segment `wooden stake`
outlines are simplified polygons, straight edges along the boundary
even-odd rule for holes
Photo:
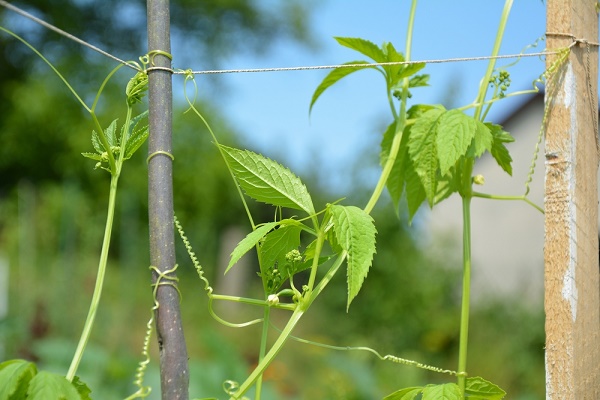
[[[595,8],[596,2],[588,0],[547,0],[547,46],[549,50],[567,47],[576,41],[567,60],[557,72],[546,89],[546,97],[549,107],[546,137],[545,260],[546,363],[546,400],[600,400],[600,295],[598,236],[598,191],[597,182],[598,162],[597,139],[598,101],[597,97],[598,47],[594,44],[598,39],[598,15]],[[547,60],[548,67],[557,59],[554,55]],[[588,44],[578,40],[587,40],[593,44]]]
[[[151,265],[155,267],[168,278],[161,277],[156,296],[159,306],[155,313],[160,356],[161,391],[163,400],[187,400],[189,380],[188,357],[181,319],[179,303],[180,299],[176,285],[174,268],[175,264],[174,225],[172,176],[172,159],[168,156],[172,151],[171,141],[172,135],[172,82],[171,72],[164,70],[149,71],[149,130],[148,151],[150,156],[148,169],[150,255]],[[171,68],[170,59],[163,54],[170,53],[170,16],[168,0],[147,0],[148,26],[148,43],[149,51],[159,51],[154,55],[150,55],[150,66]],[[153,281],[155,285],[159,277],[157,271],[153,271]]]

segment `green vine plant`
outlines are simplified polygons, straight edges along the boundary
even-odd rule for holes
[[[275,161],[249,150],[232,148],[221,143],[187,91],[190,81],[195,85],[191,71],[187,72],[183,90],[191,111],[205,124],[232,177],[246,211],[252,230],[233,250],[226,271],[230,270],[249,251],[256,248],[263,291],[262,299],[214,294],[179,220],[175,219],[175,225],[209,297],[209,314],[222,324],[238,328],[261,323],[262,327],[258,364],[243,382],[225,381],[223,387],[230,399],[244,399],[253,387],[255,400],[260,400],[263,373],[290,339],[335,350],[366,351],[383,361],[408,365],[455,377],[455,382],[402,388],[386,396],[384,400],[503,399],[506,393],[488,380],[469,374],[467,368],[471,258],[470,205],[472,197],[525,201],[539,211],[544,211],[527,198],[547,114],[546,110],[523,196],[499,196],[477,192],[472,188],[483,183],[483,176],[473,176],[474,163],[485,153],[489,153],[506,173],[512,174],[512,159],[506,145],[515,139],[500,126],[485,119],[493,103],[518,93],[508,93],[511,75],[504,69],[496,69],[494,56],[498,55],[512,1],[506,1],[490,60],[475,100],[469,105],[449,110],[440,105],[417,104],[408,107],[411,91],[428,85],[429,75],[420,73],[425,67],[424,63],[411,62],[411,48],[417,1],[413,0],[408,20],[405,52],[399,52],[391,42],[378,46],[362,38],[336,37],[336,42],[370,59],[353,61],[330,72],[316,89],[310,102],[309,112],[327,89],[351,73],[371,68],[382,74],[386,84],[386,93],[392,119],[382,136],[380,158],[382,170],[369,201],[363,208],[336,200],[317,210],[307,188],[300,178]],[[347,285],[347,310],[356,298],[369,272],[376,249],[376,225],[370,214],[387,188],[396,212],[402,198],[406,199],[410,222],[424,202],[433,207],[455,193],[462,198],[463,226],[463,282],[458,363],[456,370],[448,370],[391,355],[382,356],[378,351],[365,347],[347,347],[318,344],[293,336],[292,332],[317,298],[344,266]],[[91,116],[94,126],[91,139],[94,152],[81,153],[96,162],[95,168],[107,171],[111,176],[106,225],[94,293],[78,346],[66,376],[38,370],[35,364],[24,360],[9,360],[0,364],[0,399],[90,399],[90,389],[75,375],[91,332],[100,300],[107,263],[119,178],[125,161],[133,156],[148,136],[148,127],[142,123],[147,112],[134,116],[134,106],[141,102],[147,89],[148,78],[144,68],[152,62],[152,55],[141,57],[142,67],[133,62],[138,72],[126,86],[126,118],[120,129],[116,119],[103,129],[95,111],[103,89],[120,66],[111,71],[100,87],[90,108],[49,61],[28,43],[10,31],[0,27],[2,31],[23,42],[50,66]],[[263,318],[235,324],[217,315],[213,309],[213,301],[234,301],[263,308]],[[151,389],[143,385],[144,374],[149,361],[149,347],[153,318],[148,322],[142,353],[144,358],[139,364],[134,383],[139,389],[127,399],[146,398]],[[247,204],[247,197],[276,207],[274,220],[256,223]],[[290,313],[288,320],[270,347],[267,339],[271,326],[271,309],[283,310]],[[548,81],[560,70],[569,53],[569,49],[563,49],[552,66],[541,75],[539,81]],[[166,275],[160,274],[154,290],[161,284],[173,284]],[[159,306],[155,299],[152,312]]]
[[[127,84],[125,92],[126,113],[125,122],[118,128],[116,119],[103,129],[96,113],[96,108],[106,84],[123,65],[119,65],[111,71],[101,84],[91,107],[87,105],[63,76],[40,52],[18,35],[0,26],[0,30],[10,35],[27,46],[52,69],[78,101],[91,116],[95,128],[92,132],[91,140],[94,152],[83,152],[83,156],[97,161],[95,167],[109,172],[111,178],[104,235],[95,285],[89,309],[80,338],[69,368],[65,376],[45,371],[38,371],[35,363],[18,359],[0,362],[0,399],[16,399],[39,400],[53,399],[82,400],[89,400],[91,391],[76,374],[92,330],[99,305],[106,271],[115,209],[118,184],[124,162],[132,157],[145,141],[148,136],[148,126],[141,123],[147,115],[147,110],[136,116],[132,116],[136,103],[141,103],[147,89],[148,77],[144,70],[136,63],[132,63],[139,71]],[[144,65],[148,65],[148,55],[139,59]]]
[[[204,117],[194,106],[194,101],[185,93],[190,109],[202,120],[227,165],[246,210],[252,231],[233,249],[227,272],[251,249],[257,249],[264,299],[252,299],[214,294],[179,222],[176,225],[208,294],[210,313],[221,322],[234,328],[262,322],[263,328],[258,364],[243,383],[226,381],[224,388],[230,399],[243,399],[251,387],[255,386],[255,399],[260,400],[263,373],[289,339],[337,350],[368,351],[381,360],[408,365],[457,377],[455,382],[402,388],[386,396],[385,400],[483,399],[498,400],[505,397],[505,391],[486,379],[470,375],[467,370],[471,261],[470,205],[472,197],[524,201],[543,214],[543,209],[528,199],[529,185],[532,179],[548,110],[546,109],[525,187],[525,194],[520,196],[501,196],[474,191],[474,186],[484,184],[484,177],[472,175],[475,162],[487,151],[507,174],[512,175],[512,158],[506,146],[515,139],[499,125],[485,120],[493,103],[511,96],[538,91],[537,83],[547,81],[554,76],[566,59],[569,49],[560,50],[558,60],[536,80],[532,90],[509,93],[510,75],[505,68],[495,69],[495,58],[498,54],[512,2],[506,1],[490,60],[475,100],[469,105],[449,110],[440,105],[419,104],[408,107],[411,90],[428,85],[429,75],[420,73],[426,64],[410,62],[412,34],[417,0],[413,0],[409,19],[405,53],[400,53],[390,42],[379,46],[360,38],[336,37],[338,43],[367,57],[370,61],[354,60],[330,72],[316,89],[310,103],[309,112],[327,89],[351,73],[365,69],[374,69],[383,75],[392,121],[382,135],[380,158],[382,173],[365,208],[333,202],[317,212],[306,187],[300,179],[281,164],[249,150],[231,148],[220,143]],[[410,222],[424,202],[432,207],[456,193],[462,198],[463,228],[463,283],[458,364],[455,372],[390,355],[384,356],[372,348],[323,345],[292,336],[292,332],[317,297],[345,264],[347,284],[347,309],[351,305],[367,277],[376,249],[376,226],[370,214],[386,187],[397,211],[402,198],[406,199]],[[263,318],[240,324],[230,323],[215,315],[212,309],[212,300],[236,301],[265,308]],[[288,310],[291,314],[274,343],[267,349],[267,336],[271,308]],[[246,203],[246,197],[276,207],[275,220],[256,224]],[[283,208],[299,214],[296,218],[283,218]],[[186,82],[193,80],[193,74],[187,73]],[[297,276],[302,271],[308,271],[307,275]]]

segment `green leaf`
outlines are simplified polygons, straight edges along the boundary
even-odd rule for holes
[[[485,125],[490,129],[493,139],[492,147],[490,152],[493,157],[501,168],[510,175],[512,176],[512,158],[508,150],[503,143],[509,143],[514,141],[514,138],[507,132],[503,131],[501,126],[489,123]]]
[[[456,172],[456,168],[452,167],[448,174],[438,180],[437,192],[435,197],[434,204],[437,204],[444,200],[454,193],[459,191],[461,183],[459,173]]]
[[[223,153],[226,162],[240,185],[248,195],[258,201],[277,206],[301,210],[310,215],[315,213],[312,200],[305,186],[298,177],[289,170],[276,162],[263,156],[247,150],[241,150],[220,145],[219,146]]]
[[[386,62],[389,60],[383,50],[373,43],[367,40],[359,38],[341,37],[333,37],[341,45],[349,48],[359,52],[375,61],[375,62],[380,63]]]
[[[97,153],[101,154],[105,151],[104,147],[99,138],[98,134],[94,129],[92,132],[92,140],[91,138],[92,144]]]
[[[330,205],[336,237],[339,244],[348,254],[347,260],[348,268],[347,272],[348,288],[348,297],[347,310],[352,301],[358,293],[362,285],[372,263],[373,256],[376,252],[375,243],[376,228],[375,228],[372,217],[363,210],[354,206]]]
[[[440,116],[437,128],[436,140],[440,171],[442,175],[446,175],[448,171],[461,157],[465,155],[474,137],[477,126],[476,120],[472,117],[468,116],[459,110],[450,110]]]
[[[149,132],[148,125],[143,126],[139,128],[137,127],[142,119],[148,115],[148,111],[144,111],[144,112],[131,119],[129,126],[129,134],[126,140],[125,154],[124,157],[125,159],[129,159],[139,148],[144,143],[148,136]],[[124,125],[122,129],[125,129]]]
[[[406,164],[408,149],[407,144],[409,140],[410,129],[406,128],[402,134],[400,145],[395,161],[387,181],[386,186],[394,204],[394,209],[398,212],[398,205],[404,189]],[[392,143],[395,134],[396,124],[391,123],[382,137],[380,159],[382,167],[388,159]]]
[[[413,400],[423,391],[423,387],[410,387],[408,388],[401,389],[386,396],[383,400]]]
[[[429,80],[430,76],[427,74],[424,74],[420,75],[416,75],[409,80],[409,86],[410,88],[417,87],[429,86]]]
[[[465,392],[466,396],[470,399],[477,400],[498,400],[503,399],[506,394],[506,392],[496,385],[480,377],[470,377],[466,379],[466,385]]]
[[[410,161],[406,163],[407,168],[405,172],[406,186],[406,196],[409,215],[409,223],[411,223],[414,216],[427,197],[421,179],[414,168],[413,162]]]
[[[326,76],[316,89],[312,97],[311,102],[309,108],[309,115],[315,103],[322,93],[331,86],[337,82],[341,79],[354,72],[359,70],[363,70],[368,68],[377,69],[376,67],[343,67],[334,69]],[[369,63],[365,61],[351,61],[342,65],[346,65],[363,64],[368,65]]]
[[[92,400],[90,396],[91,392],[91,391],[87,385],[82,381],[80,379],[78,376],[75,376],[72,382],[72,384],[76,389],[80,395],[82,400]]]
[[[27,400],[46,400],[50,399],[63,400],[83,400],[75,386],[68,381],[64,376],[44,371],[40,371],[31,381],[27,393]]]
[[[108,143],[110,147],[117,146],[119,141],[116,134],[117,119],[116,119],[111,122],[111,123],[104,131]]]
[[[279,228],[267,234],[263,242],[260,247],[261,257],[261,271],[266,270],[272,270],[276,266],[284,278],[288,278],[288,272],[286,256],[291,250],[298,249],[300,242],[301,225],[298,221],[292,220],[283,220],[280,225]]]
[[[439,120],[444,113],[442,109],[435,108],[426,112],[419,118],[416,121],[412,127],[408,145],[408,152],[414,165],[414,169],[420,178],[428,201],[431,207],[433,205],[436,189],[437,182],[436,175],[438,167],[438,154],[436,136]]]
[[[474,137],[470,147],[467,152],[467,156],[473,158],[477,158],[481,156],[486,150],[491,152],[493,144],[493,137],[491,132],[487,125],[479,121],[476,121],[476,129]]]
[[[85,152],[81,153],[81,155],[87,158],[89,158],[98,161],[102,161],[103,159],[101,155],[101,154],[96,153]]]
[[[27,389],[30,382],[37,373],[37,367],[32,363],[24,360],[16,359],[7,361],[0,363],[0,400],[11,400],[24,399],[26,395]]]
[[[446,383],[448,384],[432,385],[428,385],[423,389],[423,393],[422,400],[463,400],[460,389],[457,384],[453,383]]]
[[[225,272],[226,274],[232,266],[239,261],[240,258],[250,250],[255,247],[258,242],[270,231],[280,223],[278,222],[271,222],[260,226],[250,233],[243,239],[238,244],[231,254],[231,258]]]

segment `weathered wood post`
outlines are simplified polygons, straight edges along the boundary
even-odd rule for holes
[[[600,400],[600,293],[598,238],[598,194],[597,179],[598,165],[597,126],[598,114],[597,83],[598,69],[598,17],[595,0],[547,0],[547,46],[549,50],[567,47],[575,42],[568,58],[546,90],[546,100],[549,104],[546,138],[545,258],[546,366],[546,398],[556,400]],[[552,65],[557,56],[548,56],[547,66]]]
[[[174,267],[175,263],[172,174],[172,76],[168,70],[171,66],[170,58],[166,56],[170,51],[170,13],[168,0],[147,0],[148,28],[148,45],[150,57],[150,67],[161,67],[166,69],[149,69],[149,136],[148,145],[149,159],[148,168],[150,255],[151,265],[170,278],[162,278],[156,296],[159,306],[155,313],[160,356],[162,400],[188,400],[189,375],[187,350],[181,320],[179,301],[179,294],[176,287]],[[159,277],[157,271],[153,271],[153,281],[155,285]]]

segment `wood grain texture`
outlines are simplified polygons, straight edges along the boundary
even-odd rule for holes
[[[546,133],[545,266],[546,358],[546,398],[556,400],[600,399],[600,290],[598,244],[598,203],[597,100],[598,48],[579,42],[573,47],[568,59],[546,88],[546,101],[550,106]],[[547,49],[567,47],[573,43],[572,37],[596,42],[598,37],[598,18],[594,1],[574,0],[549,0],[547,6]],[[547,66],[552,65],[556,57],[548,57]]]

